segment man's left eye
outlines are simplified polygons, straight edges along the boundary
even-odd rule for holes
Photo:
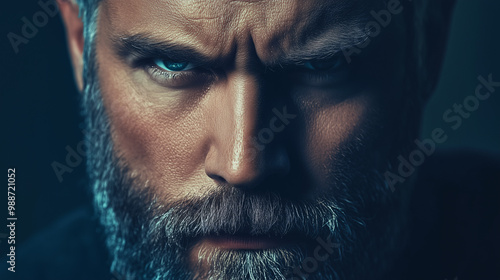
[[[184,62],[176,62],[160,59],[155,59],[154,62],[155,65],[165,71],[174,72],[178,72],[190,70],[196,67],[192,63]]]
[[[345,62],[345,60],[338,56],[325,60],[313,60],[305,62],[303,65],[304,68],[315,71],[333,71],[338,70],[344,66]]]
[[[294,74],[296,79],[294,81],[299,84],[308,86],[323,87],[333,86],[345,80],[349,77],[350,69],[346,60],[341,56],[338,55],[328,59],[306,61],[300,64]]]

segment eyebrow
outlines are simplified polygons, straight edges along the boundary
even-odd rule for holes
[[[136,59],[140,61],[142,59],[160,58],[169,59],[176,62],[189,62],[198,65],[206,65],[211,63],[215,63],[215,61],[191,47],[180,43],[160,40],[148,34],[141,33],[141,34],[118,36],[111,38],[113,43],[113,47],[120,58],[127,63],[134,63]]]
[[[329,33],[323,34],[319,37],[310,40],[299,48],[292,49],[289,53],[285,54],[283,58],[280,59],[280,64],[298,64],[301,62],[311,60],[322,60],[331,58],[346,50],[356,47],[370,39],[369,33],[368,35],[362,26],[364,25],[364,21],[360,21],[347,26],[342,26],[336,30],[332,31]]]
[[[140,64],[141,60],[155,58],[169,59],[175,62],[189,62],[201,66],[217,67],[223,63],[224,58],[219,57],[211,58],[190,46],[178,42],[166,41],[146,33],[140,33],[131,35],[122,35],[111,38],[115,51],[120,58],[127,63],[132,64]],[[355,25],[344,26],[329,35],[324,33],[321,37],[312,39],[304,45],[299,48],[295,48],[272,61],[263,63],[265,67],[270,69],[302,64],[306,61],[328,59],[337,55],[344,49],[351,48],[368,39],[369,35],[361,28]]]

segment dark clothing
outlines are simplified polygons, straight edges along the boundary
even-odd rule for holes
[[[412,236],[409,248],[402,260],[407,260],[408,265],[402,266],[406,273],[404,279],[470,280],[500,279],[500,159],[496,158],[460,153],[449,153],[429,157],[419,172],[416,191],[412,199]]]
[[[0,271],[0,279],[5,280],[15,279],[24,280],[110,280],[114,279],[109,272],[109,259],[105,248],[103,235],[97,221],[92,215],[91,209],[78,209],[44,231],[36,235],[26,243],[19,247],[16,259],[16,273],[5,270]]]
[[[412,204],[412,234],[409,245],[403,256],[398,258],[398,264],[393,276],[383,279],[448,280],[477,280],[500,279],[500,160],[469,154],[459,154],[437,155],[428,158],[418,173],[417,185]],[[75,280],[112,280],[113,276],[109,272],[109,258],[105,250],[102,233],[90,209],[80,209],[33,238],[20,250],[16,260],[16,273],[0,270],[0,279]]]

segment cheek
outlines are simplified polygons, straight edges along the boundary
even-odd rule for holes
[[[120,71],[118,65],[114,65],[108,62],[102,65],[99,70],[103,99],[110,121],[115,154],[128,164],[130,171],[141,175],[142,180],[149,180],[148,184],[159,188],[160,193],[176,196],[180,194],[178,186],[194,185],[185,182],[191,182],[193,178],[200,177],[200,165],[205,147],[203,137],[205,129],[199,120],[205,119],[201,111],[192,110],[187,114],[178,114],[178,111],[169,108],[163,104],[157,104],[149,99],[127,79],[127,73]]]
[[[365,131],[372,130],[368,127],[373,126],[373,120],[376,119],[375,100],[368,94],[360,94],[355,98],[347,99],[340,103],[335,105],[325,106],[316,106],[315,110],[311,110],[305,109],[305,136],[302,158],[303,157],[308,170],[312,174],[316,181],[315,183],[320,186],[328,182],[327,178],[332,172],[346,170],[350,163],[345,160],[351,160],[345,155],[354,156],[367,156],[359,154],[351,154],[354,146],[358,144],[364,144],[359,141],[369,141],[376,135],[365,135]]]

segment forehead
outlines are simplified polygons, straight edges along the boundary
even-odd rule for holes
[[[344,43],[357,41],[366,35],[364,27],[370,19],[370,11],[381,5],[381,1],[351,0],[252,0],[243,1],[223,0],[105,0],[101,8],[102,19],[106,24],[106,29],[117,37],[125,37],[138,34],[145,34],[155,39],[184,44],[199,49],[208,56],[225,56],[239,48],[253,48],[261,60],[270,60],[293,49],[300,49],[306,44],[321,44],[321,39],[327,37],[331,40]]]

